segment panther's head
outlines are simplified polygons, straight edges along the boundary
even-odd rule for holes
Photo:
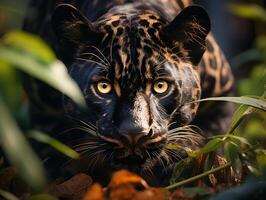
[[[53,27],[61,45],[62,57],[65,62],[71,61],[68,67],[69,73],[78,84],[84,93],[87,102],[88,112],[81,112],[70,99],[64,97],[64,105],[67,113],[81,123],[78,127],[91,135],[90,139],[81,141],[76,147],[77,151],[85,152],[90,156],[99,156],[108,161],[115,167],[125,167],[135,170],[143,169],[144,170],[161,162],[174,160],[180,156],[175,150],[169,148],[169,144],[176,144],[181,146],[192,147],[197,146],[201,140],[201,136],[189,123],[193,120],[198,108],[197,100],[201,97],[200,79],[197,66],[201,59],[205,50],[205,39],[210,29],[210,23],[208,15],[201,7],[191,6],[184,9],[173,21],[169,22],[152,11],[146,10],[132,10],[127,13],[123,13],[118,9],[111,11],[92,23],[74,7],[70,5],[64,4],[57,7],[53,16]]]

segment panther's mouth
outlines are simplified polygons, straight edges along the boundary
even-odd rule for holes
[[[142,164],[146,161],[144,159],[137,155],[133,155],[135,154],[131,155],[130,155],[126,157],[120,158],[120,163],[131,165],[138,164],[136,165],[141,164]]]
[[[159,155],[162,150],[161,146],[159,145],[158,144],[157,148],[145,149],[147,148],[137,148],[137,147],[129,149],[123,149],[117,150],[114,154],[114,156],[111,163],[111,168],[115,170],[122,169],[127,169],[134,172],[139,172],[143,170],[143,167],[155,160],[156,160],[156,156],[153,155]]]
[[[130,166],[137,165],[141,165],[146,162],[147,156],[144,150],[140,148],[134,147],[130,148],[126,148],[116,149],[116,151],[114,153],[113,162],[119,164],[119,165]]]
[[[138,155],[134,154],[131,155],[118,157],[113,160],[112,167],[113,168],[116,170],[119,169],[128,169],[132,171],[139,171],[141,167],[146,161],[147,160]]]

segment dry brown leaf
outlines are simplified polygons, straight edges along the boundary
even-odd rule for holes
[[[74,176],[70,179],[58,185],[57,185],[48,192],[55,196],[65,198],[71,200],[77,200],[82,198],[86,192],[90,185],[91,187],[92,183],[92,178],[85,174],[81,173]]]
[[[96,183],[97,184],[93,184],[85,195],[82,199],[83,200],[104,200],[105,198],[104,199],[104,194],[103,189],[101,185]]]
[[[126,170],[122,170],[115,172],[113,176],[111,181],[108,186],[109,189],[113,189],[118,187],[122,185],[129,184],[135,185],[142,186],[145,188],[147,188],[149,187],[145,180],[138,176],[133,173],[130,172]]]

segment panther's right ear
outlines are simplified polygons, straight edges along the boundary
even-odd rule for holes
[[[161,35],[164,39],[166,41],[170,44],[174,44],[176,42],[180,43],[187,52],[191,62],[195,65],[198,65],[205,51],[206,47],[206,38],[210,30],[211,25],[210,23],[210,19],[206,11],[201,7],[193,5],[194,6],[189,6],[185,8],[178,14],[174,20],[164,27],[163,27],[161,31]]]
[[[63,48],[74,48],[80,45],[80,44],[89,43],[94,44],[98,42],[100,40],[101,34],[96,31],[92,23],[84,16],[80,13],[78,9],[73,6],[69,4],[61,4],[56,7],[56,8],[53,14],[52,19],[52,25],[55,33],[59,41]]]

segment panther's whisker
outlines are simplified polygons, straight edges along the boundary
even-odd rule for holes
[[[151,175],[155,175],[154,174],[152,170],[152,166],[151,163],[150,163],[148,163],[144,166],[143,173],[148,175],[149,172]],[[152,159],[153,161],[153,159],[149,153],[147,152],[149,151],[146,151],[148,155],[149,159],[150,158],[150,162],[151,162]]]
[[[103,68],[107,70],[108,68],[109,67],[105,65],[96,61],[89,59],[77,57],[77,58],[74,59],[86,62],[91,62],[99,65],[100,66],[105,67]]]
[[[155,66],[155,70],[158,70],[156,71],[160,70],[163,65],[164,64],[165,64],[167,60],[165,59],[157,65]]]
[[[178,156],[177,152],[172,151],[174,150],[168,149],[167,148],[165,149],[166,153],[169,153],[169,155],[178,160],[183,160],[183,159],[179,154]]]
[[[203,137],[202,136],[202,135],[197,132],[188,130],[181,130],[183,131],[179,130],[181,131],[173,131],[167,132],[167,135],[170,135],[168,136],[173,135],[195,135]]]
[[[178,138],[170,140],[168,140],[172,143],[179,143],[177,144],[184,142],[191,142],[189,143],[194,144],[198,146],[200,143],[198,141],[191,138],[186,138],[188,137],[184,138]]]
[[[98,133],[93,130],[83,127],[75,126],[77,127],[70,128],[63,131],[58,134],[62,135],[60,134],[65,134],[74,130],[81,130],[85,132],[86,134],[90,133],[89,134],[94,137],[98,137],[97,134]]]
[[[201,135],[187,134],[179,134],[181,135],[175,134],[177,135],[173,134],[168,136],[169,140],[171,138],[188,138],[186,137],[196,138],[200,139],[204,137],[199,136]]]
[[[196,134],[201,135],[201,132],[196,132],[198,131],[188,128],[185,128],[181,129],[173,129],[167,132],[170,134],[172,133],[187,132]]]
[[[166,135],[169,137],[180,137],[189,136],[197,138],[201,138],[203,137],[197,134],[184,132],[180,132],[178,133],[173,133]]]
[[[82,157],[85,157],[86,154],[86,157],[89,161],[90,159],[90,158],[94,157],[95,153],[96,152],[98,151],[92,150],[88,150],[83,152],[80,154]],[[89,162],[87,168],[89,169],[87,170],[92,170],[91,166],[93,162]]]
[[[96,130],[98,128],[96,126],[89,122],[85,122],[85,121],[79,119],[78,121],[86,126],[87,126]]]
[[[95,57],[101,61],[101,62],[107,66],[108,66],[108,63],[107,63],[101,58],[95,54],[93,53],[91,53],[87,52],[89,53],[84,53],[80,54],[81,56],[86,55],[90,55]]]
[[[200,128],[194,125],[185,125],[187,126],[183,126],[175,128],[175,129],[179,130],[180,128],[180,130],[185,129],[191,129],[191,130],[195,129],[200,130]]]
[[[92,169],[95,169],[96,165],[97,166],[99,158],[99,155],[105,151],[98,151],[94,153],[94,158],[96,159],[92,160],[94,161],[90,163],[92,163],[92,167],[91,165]]]
[[[83,123],[81,124],[88,126],[92,126],[90,128],[97,130],[95,129],[97,129],[96,125],[92,124],[91,122],[87,122],[80,119],[77,119],[69,115],[67,115],[65,116],[76,122]]]
[[[172,162],[169,161],[171,161],[168,155],[165,151],[165,148],[161,153],[162,158],[165,160],[166,160],[166,164],[168,165]],[[166,170],[166,167],[165,168]]]
[[[183,135],[181,134],[186,135],[188,134],[193,135],[200,135],[200,134],[196,132],[192,132],[188,130],[185,130],[181,131],[174,131],[168,132],[168,135]]]
[[[73,148],[86,147],[91,147],[95,148],[104,146],[105,144],[104,143],[94,142],[86,142],[84,143],[78,144],[73,146]]]
[[[110,67],[110,63],[106,57],[100,50],[100,48],[99,50],[96,46],[90,45],[86,45],[86,47],[91,47],[98,51],[103,58],[108,64]]]
[[[103,145],[100,145],[96,147],[94,146],[96,145],[84,145],[82,146],[78,146],[74,148],[73,149],[79,152],[90,149],[92,149],[101,148],[99,147]]]
[[[95,145],[82,145],[84,146],[80,145],[82,146],[78,146],[73,149],[79,152],[81,152],[85,150],[94,149],[99,148],[99,146],[95,147]]]
[[[97,132],[86,127],[80,126],[76,126],[76,128],[75,126],[76,130],[81,130],[87,133],[90,133],[88,134],[95,136],[93,137],[98,137]]]
[[[180,136],[178,137],[169,137],[169,140],[174,139],[191,139],[196,140],[201,139],[199,137],[187,136]]]
[[[160,164],[161,162],[161,166],[162,164],[164,171],[166,169],[165,165],[162,159],[161,160],[161,156],[159,152],[154,152],[154,154],[156,158],[156,160],[158,160]]]

